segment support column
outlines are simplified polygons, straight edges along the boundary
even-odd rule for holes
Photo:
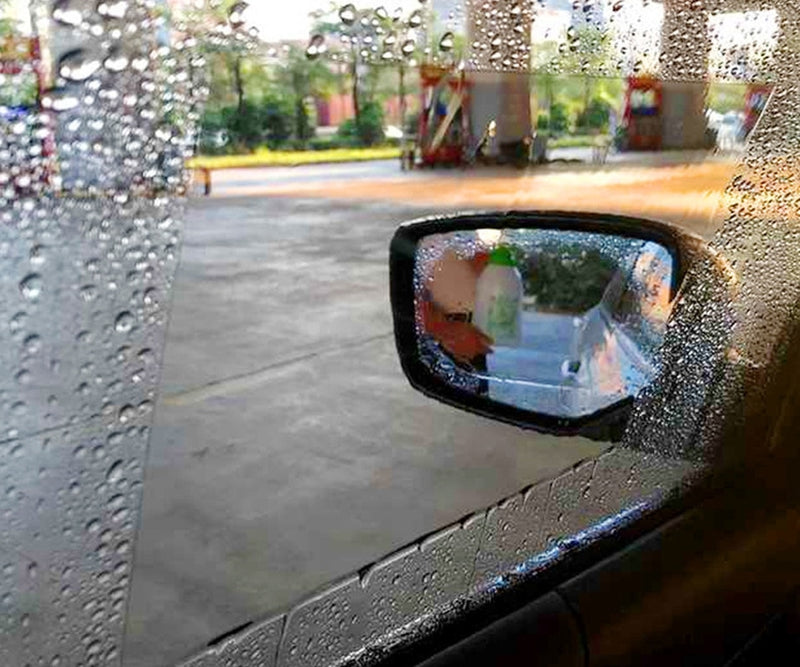
[[[471,71],[468,79],[473,84],[471,106],[471,130],[474,137],[480,137],[493,119],[497,124],[496,142],[489,154],[499,155],[501,146],[520,142],[531,136],[530,77],[529,73],[532,5],[529,0],[473,0],[468,3],[468,66]]]
[[[663,82],[662,131],[662,147],[667,150],[698,149],[705,147],[707,123],[705,113],[711,41],[709,30],[710,11],[707,2],[698,5],[697,0],[665,0],[660,59],[660,71]]]

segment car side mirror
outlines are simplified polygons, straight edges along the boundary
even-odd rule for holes
[[[390,246],[391,292],[397,346],[402,366],[412,385],[426,395],[480,415],[552,434],[612,438],[623,431],[634,399],[653,381],[661,361],[660,352],[675,297],[685,272],[681,232],[660,223],[611,215],[527,212],[523,213],[477,214],[422,220],[399,227]]]

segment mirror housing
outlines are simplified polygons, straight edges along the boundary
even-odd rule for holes
[[[428,396],[458,408],[524,428],[557,435],[581,435],[595,439],[618,440],[623,432],[635,398],[658,369],[658,353],[671,309],[686,272],[688,261],[703,241],[668,225],[637,218],[588,213],[542,212],[474,213],[425,219],[401,225],[390,244],[391,297],[397,348],[402,367],[412,386]],[[506,312],[498,321],[499,297]]]

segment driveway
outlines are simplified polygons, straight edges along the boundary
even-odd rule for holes
[[[273,197],[202,200],[191,204],[167,343],[162,395],[152,436],[141,530],[136,558],[124,665],[130,667],[172,665],[216,636],[287,605],[319,587],[535,481],[553,476],[602,448],[586,440],[548,438],[474,417],[424,398],[408,387],[395,356],[388,293],[387,245],[397,223],[433,210],[405,205]]]

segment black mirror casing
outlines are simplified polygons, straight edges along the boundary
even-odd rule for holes
[[[431,235],[482,230],[561,230],[567,232],[586,232],[657,243],[667,249],[673,261],[670,301],[673,301],[683,281],[689,264],[704,242],[669,225],[638,218],[604,214],[557,212],[504,212],[500,213],[474,213],[423,219],[404,224],[396,232],[390,246],[390,286],[396,344],[402,368],[413,387],[427,396],[463,410],[520,427],[559,436],[580,435],[594,439],[617,441],[622,435],[635,399],[630,397],[587,416],[566,417],[534,412],[472,393],[445,381],[428,367],[421,358],[418,340],[415,275],[416,252],[421,240]]]

